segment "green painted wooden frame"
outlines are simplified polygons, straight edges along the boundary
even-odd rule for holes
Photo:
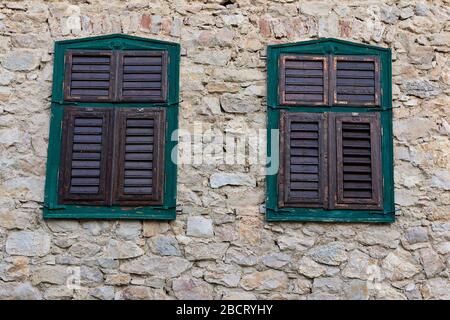
[[[172,160],[172,151],[177,145],[177,140],[172,141],[172,132],[178,128],[180,44],[119,34],[102,36],[61,41],[55,42],[51,114],[44,205],[44,218],[110,219],[148,219],[171,220],[176,219],[176,201],[177,165]],[[61,141],[61,127],[64,109],[66,106],[116,108],[136,107],[149,108],[166,108],[166,114],[165,157],[164,155],[165,177],[163,204],[156,206],[131,207],[109,206],[65,205],[58,204],[58,174],[60,163]],[[70,49],[101,50],[164,50],[168,52],[169,61],[167,74],[168,82],[167,103],[158,103],[136,102],[131,103],[109,102],[96,103],[78,102],[64,102],[63,86],[64,72],[64,58],[65,52]]]
[[[278,189],[277,184],[278,174],[266,175],[266,220],[271,221],[310,221],[333,222],[395,222],[393,155],[392,112],[392,86],[391,49],[328,38],[322,38],[317,40],[285,44],[269,45],[267,51],[267,111],[268,115],[267,154],[269,160],[272,155],[271,129],[279,129],[280,110],[287,110],[291,112],[377,112],[381,113],[382,137],[382,164],[383,186],[383,210],[378,211],[372,210],[329,210],[313,208],[278,208]],[[378,56],[380,61],[381,101],[380,107],[361,107],[339,106],[325,107],[309,106],[283,106],[279,104],[278,89],[278,59],[281,54],[322,55],[357,55]],[[273,156],[278,158],[278,149],[273,151]]]

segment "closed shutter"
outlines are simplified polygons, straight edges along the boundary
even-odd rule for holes
[[[110,110],[97,108],[94,110],[71,108],[66,108],[64,113],[61,161],[59,185],[59,197],[60,203],[95,204],[105,204],[107,200],[107,191],[109,183],[109,176],[107,173],[108,159],[108,144],[110,140]]]
[[[286,55],[280,57],[279,95],[280,99],[280,104],[285,105],[328,105],[328,57],[324,56],[306,56]]]
[[[164,173],[163,166],[163,154],[165,119],[164,109],[132,109],[118,109],[116,124],[116,135],[117,147],[116,160],[117,166],[116,171],[117,179],[115,185],[115,204],[126,205],[138,205],[161,204],[163,191],[162,189]]]
[[[355,115],[343,113],[330,113],[329,116],[330,121],[329,126],[330,152],[329,156],[330,170],[330,205],[331,209],[337,208],[350,209],[382,209],[382,189],[381,160],[381,137],[380,118],[379,114],[363,114]]]
[[[163,51],[128,51],[119,53],[119,82],[118,95],[120,101],[137,101],[162,102],[166,102],[167,84],[167,52]]]
[[[335,56],[333,59],[333,74],[331,88],[333,92],[333,103],[338,105],[371,106],[376,106],[380,105],[380,80],[379,76],[380,72],[379,61],[377,57],[345,56]]]
[[[279,201],[280,207],[287,206],[318,207],[322,207],[326,196],[325,187],[327,179],[326,174],[325,154],[326,154],[325,126],[324,114],[318,113],[295,113],[281,112],[280,131],[281,143],[280,151],[282,162],[280,180],[280,189]]]
[[[65,100],[70,101],[99,102],[113,100],[113,89],[115,85],[114,72],[114,59],[111,51],[68,51],[65,56],[65,69],[64,90]]]

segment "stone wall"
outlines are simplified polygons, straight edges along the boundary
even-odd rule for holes
[[[281,0],[143,1],[93,0],[38,1],[1,1],[0,15],[0,298],[79,299],[213,298],[278,299],[449,299],[450,233],[450,18],[450,1],[301,1]],[[43,221],[42,216],[43,194],[48,134],[54,41],[111,33],[123,33],[180,42],[182,47],[180,127],[188,129],[196,120],[217,130],[265,129],[265,48],[267,44],[313,39],[326,36],[389,47],[393,50],[395,170],[397,221],[390,225],[311,223],[267,223],[264,219],[264,177],[259,174],[260,166],[246,164],[180,165],[178,175],[178,218],[171,222],[108,221]],[[79,274],[81,278],[80,287],[67,286],[75,283]]]

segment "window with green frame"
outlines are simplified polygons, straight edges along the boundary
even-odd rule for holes
[[[279,168],[275,174],[267,174],[266,217],[268,221],[378,222],[395,222],[393,167],[393,141],[392,130],[391,55],[390,49],[333,39],[324,38],[316,40],[268,46],[267,108],[268,112],[268,158],[274,163],[279,163]]]
[[[55,42],[55,48],[51,116],[44,207],[44,218],[78,218],[175,219],[177,166],[172,160],[176,141],[171,140],[172,134],[178,127],[179,87],[179,64],[180,44],[118,34]]]

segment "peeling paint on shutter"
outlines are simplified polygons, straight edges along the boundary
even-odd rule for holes
[[[333,104],[344,105],[378,106],[380,103],[380,72],[379,61],[377,57],[356,56],[335,56],[333,59],[333,71],[332,82],[330,86],[333,93]]]
[[[325,201],[326,193],[326,188],[327,174],[325,159],[326,155],[325,122],[324,114],[314,113],[296,113],[282,112],[280,122],[280,135],[281,139],[280,148],[281,162],[282,160],[280,180],[280,194],[279,199],[280,207],[286,206],[315,207],[322,207]]]
[[[107,200],[107,196],[109,183],[108,166],[108,145],[110,137],[110,122],[111,114],[110,110],[97,108],[94,110],[90,110],[78,108],[66,108],[64,113],[63,130],[63,143],[61,157],[59,188],[59,195],[60,203],[95,204],[105,204]]]
[[[167,52],[163,51],[127,51],[119,53],[119,70],[118,74],[119,80],[118,96],[120,101],[165,102],[167,93]]]
[[[353,115],[346,113],[329,113],[329,128],[330,150],[329,158],[330,168],[330,208],[357,209],[381,209],[382,199],[381,150],[381,137],[380,118],[378,113]]]
[[[117,145],[116,160],[116,179],[114,195],[115,199],[113,203],[121,205],[143,205],[158,204],[162,203],[162,190],[164,174],[163,161],[165,114],[163,109],[136,109],[127,108],[118,110],[116,121],[116,141]]]
[[[64,91],[65,101],[101,102],[110,101],[113,99],[113,89],[115,85],[114,72],[114,61],[112,51],[68,51],[65,56],[65,68]]]
[[[285,105],[328,105],[328,56],[307,56],[285,55],[280,57],[279,66],[279,90],[280,104]]]

